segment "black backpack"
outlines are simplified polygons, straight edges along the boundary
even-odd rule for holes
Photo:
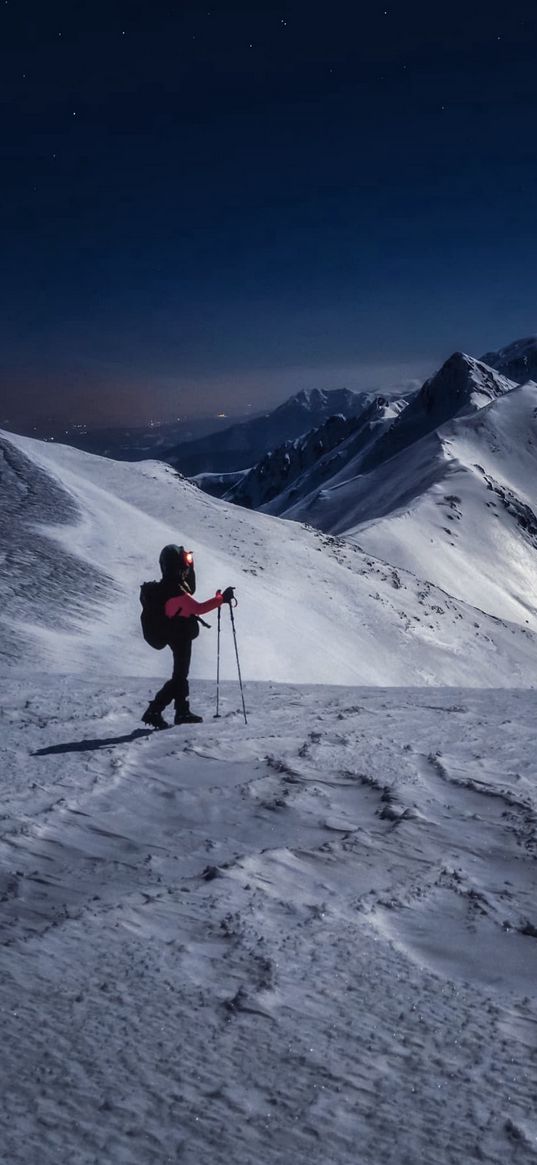
[[[143,637],[150,646],[157,650],[161,650],[168,645],[170,625],[164,611],[164,604],[165,600],[162,590],[162,584],[156,581],[142,583],[140,590],[140,600],[142,605],[141,622]]]

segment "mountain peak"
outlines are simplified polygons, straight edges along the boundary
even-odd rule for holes
[[[416,398],[415,405],[416,412],[422,411],[435,416],[435,427],[464,411],[480,408],[515,387],[515,383],[481,361],[477,360],[463,352],[457,351],[449,357],[439,371],[426,381]]]
[[[438,372],[428,379],[367,457],[362,468],[367,471],[377,464],[390,458],[426,435],[457,417],[471,414],[515,388],[516,384],[482,362],[461,351],[457,351],[448,358]]]
[[[316,408],[325,404],[327,399],[327,391],[316,388],[303,388],[289,399],[286,404],[291,405],[298,404],[302,407],[311,408]]]
[[[351,406],[359,408],[364,394],[355,392],[346,388],[327,390],[316,388],[304,388],[285,401],[274,411],[277,414],[298,409],[308,413],[328,410],[333,414],[340,412],[348,413]]]

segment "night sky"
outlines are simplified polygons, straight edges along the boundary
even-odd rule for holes
[[[46,413],[96,423],[263,409],[303,387],[374,387],[425,376],[456,348],[478,353],[537,331],[537,6],[534,0],[367,3],[202,3],[0,0],[1,201],[0,419],[23,422]]]

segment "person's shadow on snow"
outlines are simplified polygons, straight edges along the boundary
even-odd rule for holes
[[[36,751],[31,754],[33,756],[41,756],[71,752],[79,752],[95,750],[121,744],[129,743],[136,740],[153,734],[153,729],[137,729],[127,735],[115,737],[96,739],[89,739],[78,741],[68,742],[50,746]]]

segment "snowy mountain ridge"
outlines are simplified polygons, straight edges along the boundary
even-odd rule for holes
[[[243,673],[247,680],[377,684],[432,683],[516,685],[537,683],[537,650],[529,628],[493,619],[408,570],[402,571],[352,544],[288,522],[212,499],[161,462],[118,463],[69,448],[5,434],[1,439],[3,479],[1,531],[9,568],[1,579],[0,649],[3,669],[25,671],[29,665],[59,672],[83,670],[88,674],[164,674],[168,661],[145,645],[139,629],[139,583],[154,576],[161,547],[170,541],[193,549],[198,567],[198,592],[202,598],[229,584],[238,586],[240,605],[237,615],[241,644]],[[215,671],[215,635],[204,631],[197,641],[192,674],[209,678]],[[222,677],[231,679],[237,674],[230,634],[223,643]]]
[[[517,385],[465,353],[455,353],[433,377],[429,378],[418,392],[398,400],[367,396],[348,432],[344,427],[331,426],[328,452],[322,451],[328,435],[323,428],[310,432],[304,440],[303,451],[293,448],[287,443],[270,452],[225,494],[227,500],[282,516],[299,518],[303,507],[307,520],[316,524],[314,500],[319,488],[330,490],[388,460],[401,450],[409,448],[423,436],[451,418],[479,410],[492,400],[512,390]]]
[[[408,403],[403,401],[398,416],[384,417],[370,405],[353,423],[350,432],[334,427],[334,447],[325,452],[320,446],[324,431],[312,432],[298,449],[283,446],[268,456],[226,495],[228,499],[314,526],[326,533],[349,539],[386,561],[432,581],[448,593],[500,617],[537,629],[537,475],[536,446],[537,386],[530,381],[522,387],[469,355],[456,352]]]
[[[323,426],[313,429],[302,438],[285,444],[270,452],[224,495],[225,500],[276,515],[282,514],[305,493],[334,476],[349,460],[366,451],[406,405],[407,401],[390,401],[382,397],[366,396],[362,408],[355,417],[347,419],[343,416],[329,417]]]
[[[472,415],[458,417],[359,476],[312,495],[287,513],[292,518],[309,521],[325,531],[356,540],[361,546],[399,566],[409,567],[448,591],[499,617],[514,619],[527,626],[537,627],[537,385],[531,383],[512,390]]]
[[[514,382],[501,375],[481,362],[461,352],[455,352],[435,375],[429,378],[393,423],[364,461],[363,470],[366,471],[382,461],[386,461],[405,448],[409,447],[424,436],[454,418],[472,413],[482,408],[491,401],[509,392],[516,386]]]

